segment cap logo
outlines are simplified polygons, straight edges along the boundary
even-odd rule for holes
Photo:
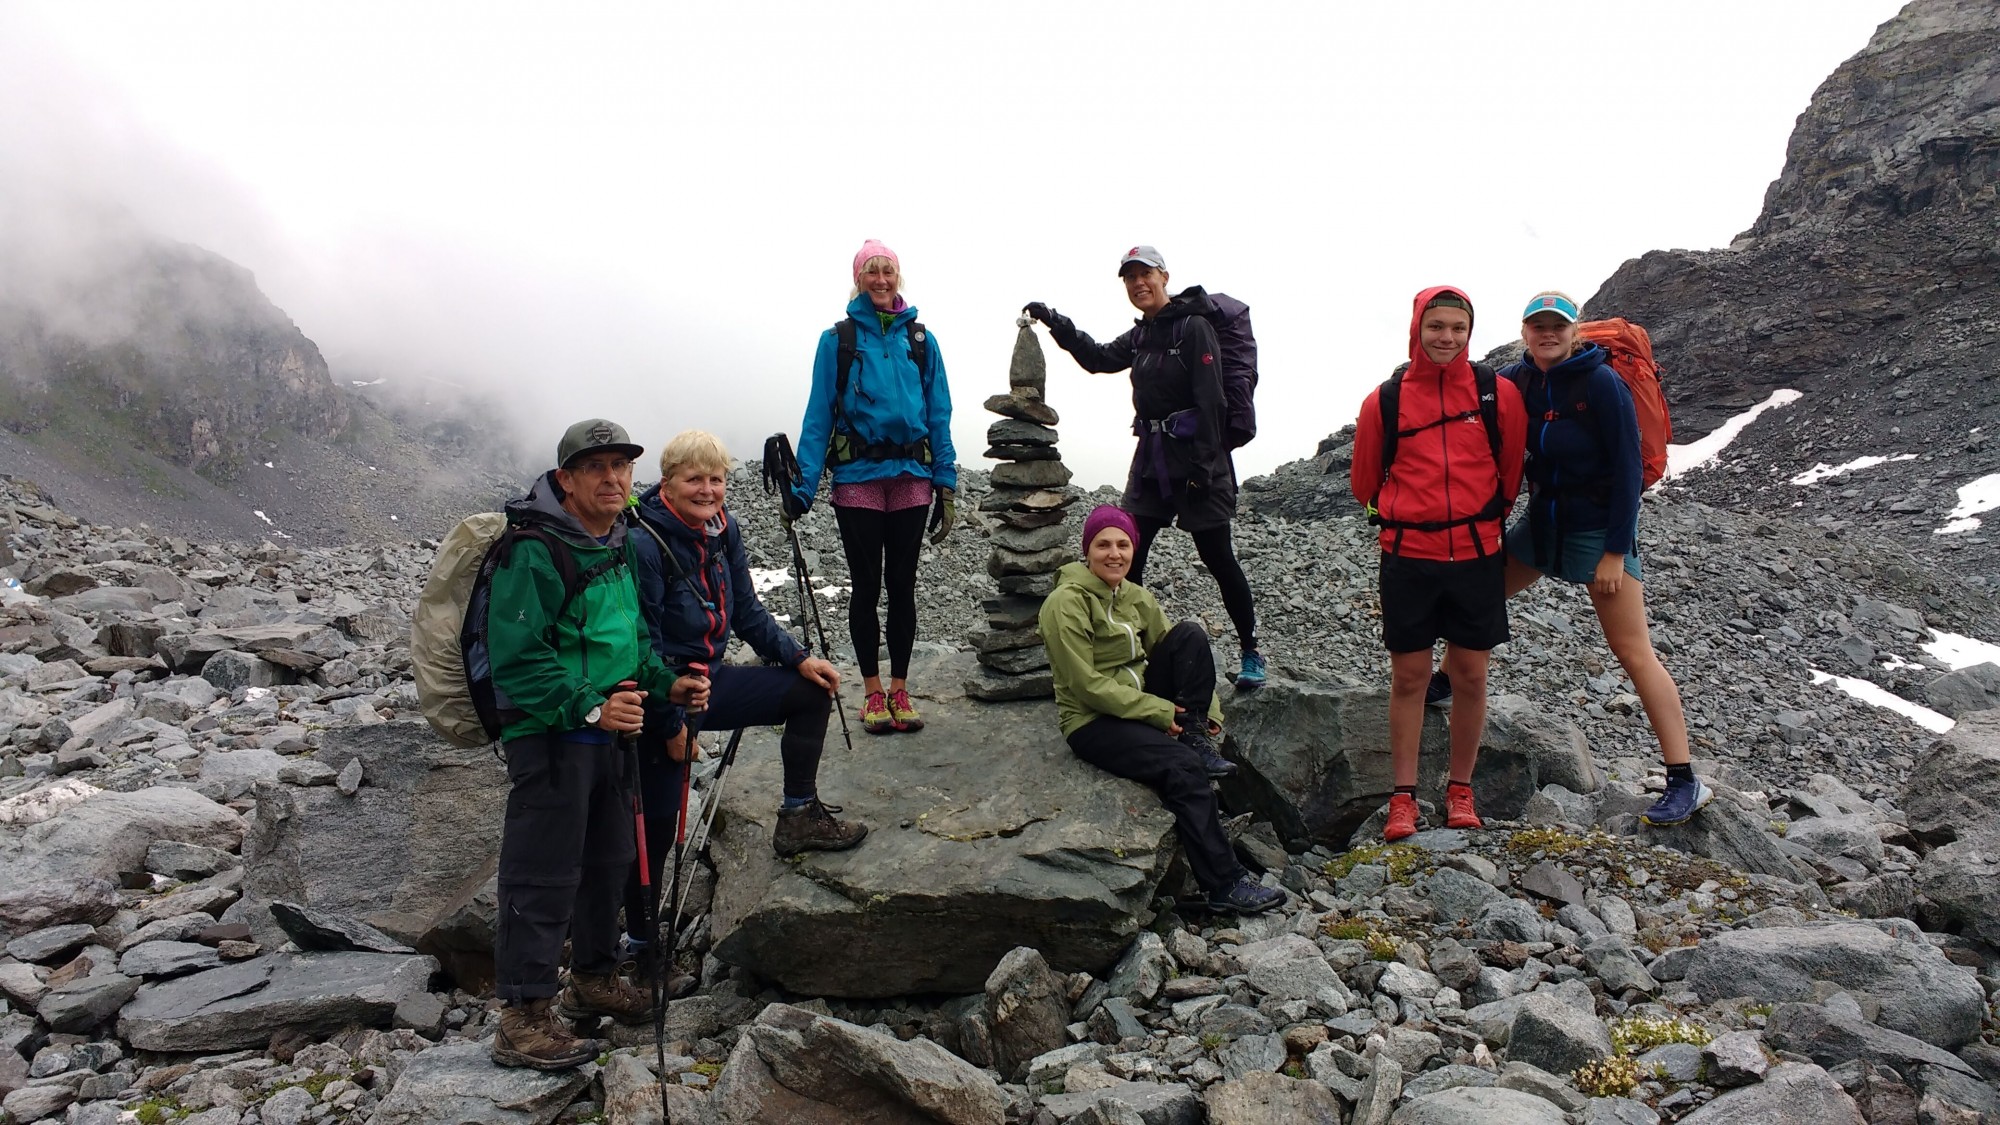
[[[599,424],[591,429],[588,435],[588,440],[598,444],[610,444],[615,438],[614,428],[609,424]]]
[[[1136,246],[1127,251],[1127,257],[1137,256],[1141,249]]]
[[[1541,306],[1546,309],[1556,307],[1556,300],[1551,297],[1544,297],[1541,301]]]

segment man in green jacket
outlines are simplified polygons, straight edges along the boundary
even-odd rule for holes
[[[650,1012],[649,998],[617,973],[618,906],[635,853],[630,761],[621,740],[642,728],[644,699],[654,691],[693,709],[706,705],[707,680],[697,676],[676,677],[655,655],[639,605],[623,515],[630,499],[634,459],[643,452],[621,427],[600,418],[572,425],[558,445],[558,467],[539,478],[526,498],[508,503],[509,541],[491,580],[488,630],[493,687],[505,722],[502,737],[510,783],[498,871],[496,992],[504,1004],[490,1053],[500,1065],[566,1070],[596,1057],[600,1043],[577,1037],[561,1018],[605,1017],[641,1023]],[[558,978],[564,938],[571,943],[568,987]]]

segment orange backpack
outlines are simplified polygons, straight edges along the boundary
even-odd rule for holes
[[[1610,365],[1627,385],[1636,408],[1642,457],[1642,489],[1649,488],[1660,479],[1666,470],[1667,448],[1672,436],[1672,428],[1649,335],[1645,329],[1622,318],[1613,318],[1579,324],[1581,338],[1599,345],[1608,353]]]

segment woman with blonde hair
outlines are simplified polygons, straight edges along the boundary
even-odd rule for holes
[[[831,468],[833,504],[852,584],[849,612],[850,635],[866,692],[861,721],[871,734],[921,730],[924,723],[908,694],[907,674],[916,635],[915,577],[929,512],[932,543],[941,542],[955,520],[956,462],[950,433],[951,399],[937,339],[916,320],[917,310],[903,298],[899,258],[889,247],[871,238],[852,258],[854,291],[843,319],[820,335],[797,453],[801,483],[784,499],[788,519],[804,515],[816,496],[822,469]],[[886,685],[879,672],[882,632],[877,609],[886,583],[890,674]]]

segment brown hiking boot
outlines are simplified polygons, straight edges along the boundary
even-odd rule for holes
[[[556,1015],[549,997],[503,1006],[492,1043],[491,1058],[497,1065],[552,1070],[570,1069],[591,1061],[601,1051],[597,1040],[578,1038]]]
[[[568,985],[557,997],[557,1006],[562,1015],[571,1019],[608,1017],[620,1023],[636,1024],[645,1022],[652,1015],[650,997],[628,979],[615,973],[600,976],[571,972]]]
[[[700,984],[696,976],[676,970],[668,971],[664,994],[668,1000],[682,999],[694,993]],[[628,959],[619,965],[619,975],[629,981],[633,987],[645,993],[650,997],[651,975],[647,967],[638,961]]]
[[[832,814],[841,811],[839,807],[825,805],[816,797],[806,805],[793,809],[780,809],[773,839],[774,849],[778,855],[788,857],[809,850],[845,850],[856,846],[867,836],[868,828],[861,823],[837,820]]]

